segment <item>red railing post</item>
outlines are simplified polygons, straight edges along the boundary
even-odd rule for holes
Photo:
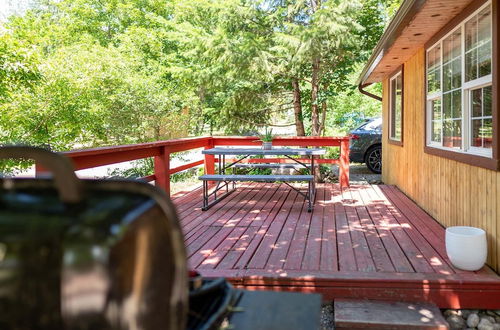
[[[341,140],[340,153],[339,176],[339,180],[341,188],[348,187],[349,187],[349,140],[350,139],[346,138]]]
[[[213,155],[204,155],[204,166],[205,174],[215,174],[215,156]],[[210,149],[214,147],[214,141],[212,137],[204,149]]]
[[[154,167],[155,181],[155,185],[164,189],[166,193],[170,196],[170,150],[166,147],[162,147],[160,155],[154,157]]]

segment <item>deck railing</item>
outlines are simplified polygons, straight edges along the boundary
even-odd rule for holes
[[[128,161],[154,157],[154,174],[140,179],[148,182],[155,181],[155,185],[162,187],[166,192],[170,194],[170,175],[204,164],[206,174],[214,174],[216,160],[213,155],[205,155],[203,159],[200,152],[200,160],[187,163],[170,169],[170,155],[177,152],[181,152],[201,148],[209,149],[218,146],[257,146],[262,143],[255,137],[196,137],[129,145],[105,147],[65,152],[66,156],[72,159],[76,170],[80,170]],[[339,164],[339,181],[342,187],[349,187],[349,137],[281,137],[273,139],[273,146],[322,147],[340,147],[340,157],[336,159],[316,159],[319,164]],[[258,162],[287,162],[287,159],[259,159]]]

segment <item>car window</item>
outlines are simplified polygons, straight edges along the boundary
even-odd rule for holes
[[[374,130],[381,130],[382,126],[382,119],[380,118],[375,118],[377,119],[369,120],[357,128],[357,130],[365,130],[369,131]]]

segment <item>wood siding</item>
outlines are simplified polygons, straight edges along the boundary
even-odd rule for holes
[[[500,172],[485,169],[469,165],[452,160],[424,153],[425,113],[425,83],[424,79],[425,61],[424,49],[422,48],[404,64],[404,117],[403,146],[387,144],[389,128],[388,115],[389,85],[388,79],[383,80],[383,123],[384,127],[383,138],[383,183],[397,185],[399,188],[445,227],[459,225],[479,227],[487,231],[488,243],[488,264],[499,273],[500,265]]]

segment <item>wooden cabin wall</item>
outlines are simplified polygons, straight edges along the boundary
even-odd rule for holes
[[[459,225],[479,227],[486,230],[488,242],[488,264],[500,273],[500,172],[480,168],[437,156],[429,155],[424,152],[425,88],[424,74],[425,64],[424,50],[422,49],[404,64],[404,83],[403,146],[387,143],[389,130],[388,115],[389,86],[387,79],[383,81],[383,166],[382,179],[384,183],[397,185],[399,188],[445,227]]]

